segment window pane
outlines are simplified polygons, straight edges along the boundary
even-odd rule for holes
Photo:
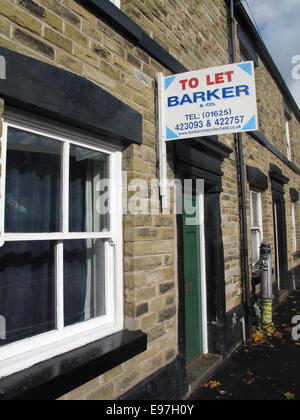
[[[69,228],[70,232],[100,232],[109,230],[109,202],[107,186],[109,176],[108,169],[108,156],[102,153],[88,149],[76,146],[71,146],[70,151],[70,189]]]
[[[29,233],[56,232],[60,230],[60,211],[61,155],[61,143],[43,136],[41,136],[17,129],[9,127],[7,138],[6,190],[5,211],[5,231],[11,233]]]
[[[260,257],[261,236],[261,235],[259,230],[253,230],[251,231],[252,241],[252,263],[255,264],[259,261]]]
[[[92,319],[105,314],[105,275],[104,240],[70,240],[64,242],[64,303],[65,325],[66,326]]]
[[[293,251],[296,252],[297,250],[297,242],[296,227],[295,210],[295,203],[292,203],[291,211],[292,215],[292,229],[293,247]]]
[[[253,227],[260,227],[259,212],[259,195],[256,193],[251,192],[252,201],[252,205],[251,216],[252,222],[251,220],[252,226]]]
[[[55,281],[54,244],[48,241],[34,242],[7,242],[0,250],[0,346],[22,339],[30,337],[51,330],[55,329]]]

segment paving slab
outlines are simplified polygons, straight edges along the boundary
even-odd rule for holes
[[[278,307],[273,315],[274,331],[268,336],[259,341],[259,334],[255,336],[258,341],[239,347],[221,366],[217,368],[208,380],[190,395],[189,400],[300,400],[300,291],[293,291]],[[293,339],[292,332],[295,334]]]

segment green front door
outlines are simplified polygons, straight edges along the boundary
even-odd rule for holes
[[[190,201],[190,203],[194,208],[198,202],[196,195],[185,195],[183,206],[183,231],[184,253],[184,265],[185,287],[185,314],[186,336],[186,361],[187,363],[193,360],[203,351],[202,335],[202,320],[201,297],[201,278],[200,247],[200,231],[199,224],[190,224],[191,219],[196,215],[186,214],[184,206],[184,202]]]

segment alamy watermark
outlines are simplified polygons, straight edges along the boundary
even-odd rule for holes
[[[300,55],[296,55],[292,57],[292,59],[291,63],[294,65],[292,69],[292,78],[295,80],[299,80],[300,78]]]
[[[296,326],[292,329],[292,337],[294,341],[300,340],[300,315],[297,315],[292,318],[292,324]]]
[[[198,179],[195,180],[191,179],[169,179],[160,181],[157,179],[147,179],[136,177],[130,180],[127,171],[122,171],[122,198],[123,206],[122,211],[123,215],[128,214],[157,214],[161,212],[164,214],[185,214],[186,219],[185,222],[188,225],[200,225],[203,221],[203,211],[201,211],[201,199],[204,193],[204,180]],[[108,215],[110,211],[115,211],[110,206],[110,188],[113,188],[110,179],[103,178],[97,182],[96,186],[97,197],[95,201],[95,210],[98,214],[103,216]],[[166,186],[166,193],[165,202],[168,205],[161,210],[160,199],[160,194],[162,185]]]

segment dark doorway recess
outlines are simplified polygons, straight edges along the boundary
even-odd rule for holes
[[[272,187],[273,211],[274,235],[275,272],[276,276],[275,297],[277,301],[279,289],[291,290],[292,286],[290,283],[288,275],[288,266],[287,243],[286,214],[284,192],[284,185],[288,183],[289,179],[284,176],[280,168],[273,164],[270,164],[270,175]]]
[[[176,178],[182,181],[186,179],[193,179],[195,187],[197,179],[204,179],[204,208],[205,242],[206,278],[207,298],[207,336],[209,353],[220,354],[224,353],[226,307],[225,296],[224,257],[221,223],[220,194],[222,190],[222,174],[221,165],[224,159],[232,153],[232,149],[222,143],[215,137],[207,137],[199,139],[189,140],[182,142],[173,142]],[[180,353],[185,360],[186,343],[185,318],[185,287],[183,219],[182,214],[177,214],[178,242],[178,262],[179,284],[179,347]]]
[[[183,197],[182,214],[183,230],[184,270],[185,292],[185,300],[186,352],[186,363],[189,363],[203,353],[203,323],[202,312],[203,308],[202,301],[202,251],[203,241],[202,234],[199,223],[193,224],[189,224],[190,219],[190,215],[186,213],[185,205],[186,201],[195,210],[192,216],[196,218],[196,208],[200,206],[200,202],[201,198],[192,191],[184,191]]]

